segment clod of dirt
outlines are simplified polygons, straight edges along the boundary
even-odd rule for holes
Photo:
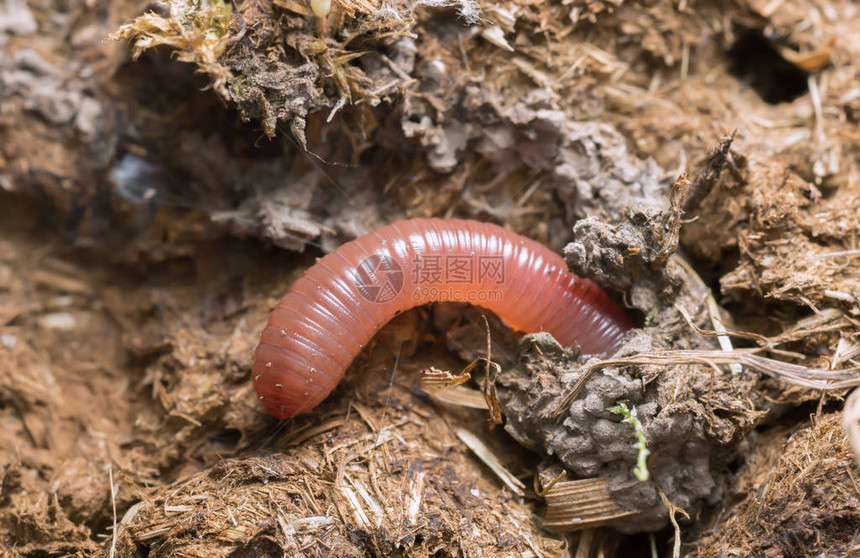
[[[4,508],[0,516],[0,546],[6,555],[14,557],[45,555],[57,556],[74,555],[84,553],[95,555],[99,550],[99,546],[92,540],[90,530],[76,521],[70,520],[61,504],[54,497],[45,503],[40,502],[43,495],[38,479],[29,479],[27,468],[18,463],[5,465],[0,472],[0,507]]]
[[[574,240],[564,248],[564,255],[570,269],[579,276],[591,279],[603,288],[611,292],[625,292],[627,304],[644,313],[655,311],[658,304],[673,300],[684,283],[681,270],[677,263],[669,259],[677,246],[680,210],[674,207],[675,212],[629,207],[618,224],[606,224],[594,216],[578,221],[574,227]]]
[[[274,3],[249,0],[233,6],[218,0],[193,2],[169,1],[162,13],[150,12],[123,26],[112,36],[116,39],[133,39],[136,55],[161,44],[177,49],[179,60],[196,63],[210,78],[213,88],[225,101],[233,103],[245,120],[259,121],[266,135],[274,138],[278,122],[286,122],[302,148],[308,147],[305,133],[310,113],[330,107],[329,120],[348,103],[363,103],[373,106],[397,96],[399,88],[410,83],[411,64],[395,54],[390,59],[385,51],[400,40],[409,38],[416,22],[414,10],[420,6],[456,6],[467,22],[477,22],[481,8],[471,0],[428,0],[393,2],[382,9],[369,2],[340,1],[335,3],[330,17],[316,18],[304,3],[283,0]]]
[[[686,248],[697,255],[710,258],[718,257],[721,251],[731,248],[740,250],[739,265],[721,278],[723,291],[738,299],[752,292],[761,297],[804,304],[848,302],[848,307],[857,306],[856,285],[860,277],[851,259],[857,256],[851,251],[860,222],[860,202],[850,187],[838,189],[832,197],[824,197],[817,186],[782,166],[761,161],[744,164],[742,175],[724,172],[715,189],[704,199],[698,212],[700,219],[684,228],[683,241]]]
[[[738,444],[761,418],[763,401],[755,391],[757,376],[748,372],[735,375],[705,366],[623,367],[590,368],[598,359],[582,362],[566,351],[544,349],[535,336],[526,336],[520,346],[518,367],[500,378],[500,396],[508,433],[555,458],[578,479],[607,479],[607,494],[617,509],[634,515],[609,522],[613,527],[627,533],[659,529],[667,523],[668,510],[659,493],[660,489],[672,504],[693,514],[705,504],[716,504],[724,496],[726,485],[725,465],[733,458]],[[676,245],[682,196],[672,196],[672,208],[663,212],[631,207],[619,223],[609,225],[593,217],[580,221],[574,229],[575,239],[564,252],[574,271],[594,279],[603,286],[623,291],[634,307],[648,314],[645,327],[631,331],[615,356],[632,355],[667,348],[712,348],[712,342],[697,335],[683,320],[676,306],[686,309],[701,326],[705,326],[707,288],[671,257]],[[633,474],[639,458],[633,425],[609,409],[624,402],[642,426],[648,451],[649,480],[640,480]]]
[[[668,514],[657,489],[662,489],[671,503],[693,514],[705,504],[715,505],[724,497],[727,479],[724,466],[732,460],[738,444],[761,418],[760,403],[753,389],[757,379],[752,373],[735,377],[700,366],[630,369],[611,367],[590,374],[588,366],[596,361],[578,362],[563,352],[552,355],[535,348],[534,339],[527,335],[521,348],[521,360],[515,371],[505,373],[499,380],[502,409],[508,418],[506,430],[519,440],[530,440],[531,446],[557,458],[576,479],[604,478],[608,480],[609,497],[618,508],[635,515],[610,523],[614,528],[627,533],[656,530],[666,525]],[[638,456],[634,427],[607,409],[623,401],[634,410],[644,430],[650,456],[647,463],[651,479],[643,483],[633,475]],[[659,340],[676,347],[682,344],[656,327],[635,331],[617,354],[624,355],[653,350]],[[577,383],[581,391],[565,411],[565,399]]]
[[[529,198],[538,186],[558,196],[564,207],[563,223],[572,223],[585,216],[598,213],[614,217],[630,206],[654,207],[667,184],[654,160],[642,160],[628,149],[625,139],[611,126],[594,122],[578,122],[564,112],[555,96],[545,89],[533,88],[519,100],[507,106],[495,94],[470,83],[465,89],[459,112],[441,115],[431,103],[412,101],[402,123],[404,135],[418,141],[428,152],[427,164],[436,172],[448,172],[463,167],[466,174],[485,174],[489,163],[491,176],[478,178],[478,183],[465,191],[459,206],[467,215],[484,216],[503,222],[513,219],[533,202]],[[566,239],[569,233],[556,232],[549,240],[557,242],[559,236]],[[473,151],[482,156],[480,165],[474,160]]]

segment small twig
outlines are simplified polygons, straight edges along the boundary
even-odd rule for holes
[[[110,558],[114,558],[116,554],[117,519],[116,500],[116,491],[113,479],[112,470],[112,465],[109,465],[109,477],[111,497],[113,512],[113,521],[112,538],[109,556]]]
[[[726,329],[725,331],[707,330],[700,328],[693,323],[688,313],[676,304],[676,307],[685,319],[690,327],[700,335],[707,336],[726,336],[755,341],[761,348],[773,353],[798,358],[806,358],[803,354],[781,350],[776,348],[779,345],[797,340],[813,334],[824,333],[849,327],[854,325],[847,321],[829,325],[824,325],[838,318],[848,318],[836,309],[826,309],[814,316],[812,321],[808,318],[802,320],[792,329],[772,338],[767,337],[760,334]]]
[[[674,253],[678,246],[680,231],[682,220],[684,202],[690,189],[690,183],[685,172],[683,172],[675,181],[670,192],[670,207],[664,216],[663,229],[666,233],[661,242],[660,249],[651,262],[652,265],[657,266],[665,264],[669,257]]]
[[[481,314],[487,333],[487,352],[485,372],[486,374],[486,381],[484,387],[484,392],[490,414],[490,423],[502,424],[502,416],[497,394],[495,382],[498,375],[501,371],[501,366],[491,360],[491,333],[489,324],[486,316]]]
[[[561,474],[560,474],[547,484],[547,486],[541,489],[538,486],[539,479],[536,475],[535,483],[535,492],[537,496],[541,498],[545,498],[546,494],[559,482],[565,478],[567,474],[567,470],[562,470]]]
[[[676,506],[670,502],[665,494],[660,487],[657,487],[658,492],[665,505],[667,506],[669,513],[669,517],[674,529],[675,533],[673,548],[673,558],[680,558],[681,534],[680,527],[676,519],[676,513],[680,513],[686,517],[689,521],[690,517],[689,514],[684,510]]]
[[[689,313],[677,303],[675,307],[679,312],[691,328],[698,334],[704,336],[715,336],[719,338],[728,337],[734,337],[752,340],[757,342],[764,347],[770,346],[771,340],[764,336],[756,333],[748,332],[732,331],[728,330],[723,326],[721,330],[707,330],[699,327],[693,322]]]
[[[390,380],[382,414],[379,423],[379,432],[375,443],[378,445],[380,437],[383,431],[384,423],[389,405],[390,396],[392,391],[402,349],[404,341],[401,341],[398,348]]]
[[[735,138],[736,130],[721,139],[719,144],[711,151],[705,164],[700,174],[694,181],[690,187],[689,194],[683,206],[684,212],[689,212],[697,208],[705,198],[711,191],[719,178],[723,169],[728,162],[731,146]]]
[[[591,365],[586,371],[589,372],[610,366],[644,364],[666,366],[682,364],[723,365],[738,363],[749,369],[798,385],[815,389],[828,390],[843,389],[860,385],[860,366],[833,371],[827,369],[811,368],[804,366],[780,361],[755,354],[764,349],[737,349],[731,352],[726,352],[719,350],[671,350],[637,354],[633,356],[603,360]]]
[[[573,387],[561,400],[551,416],[554,424],[558,424],[567,412],[573,402],[580,394],[586,382],[590,377],[593,372],[592,367],[584,371]]]

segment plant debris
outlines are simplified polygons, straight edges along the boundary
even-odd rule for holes
[[[0,555],[170,554],[176,549],[208,555],[296,551],[326,553],[327,539],[347,553],[397,555],[430,551],[528,556],[617,554],[624,533],[675,527],[672,544],[657,530],[654,541],[706,557],[722,553],[851,554],[857,475],[834,412],[860,361],[860,294],[857,289],[860,110],[858,6],[852,0],[716,1],[432,2],[178,0],[153,4],[9,0],[0,7],[0,451]],[[410,216],[466,217],[497,223],[565,252],[576,271],[599,282],[640,321],[619,353],[601,359],[559,346],[545,336],[519,337],[490,315],[494,356],[502,369],[495,383],[506,429],[489,430],[485,409],[495,400],[466,385],[425,394],[418,386],[419,369],[456,370],[487,353],[480,313],[453,307],[414,311],[386,328],[319,414],[279,428],[257,409],[246,374],[256,335],[275,301],[317,256],[383,224]],[[647,443],[650,481],[632,475],[639,455],[630,426],[605,409],[623,400],[637,413]],[[376,522],[386,499],[415,515],[415,524]],[[494,460],[479,461],[455,433],[470,431]],[[347,463],[302,460],[306,453],[349,457],[360,448],[368,452]],[[543,486],[521,500],[497,479]],[[555,530],[570,532],[561,539],[537,528],[541,516]],[[803,425],[813,404],[821,406],[811,427]],[[370,473],[380,462],[391,465],[391,474]],[[114,32],[133,43],[104,40]]]
[[[792,432],[780,428],[779,435],[760,440],[739,476],[738,483],[733,492],[744,499],[736,506],[724,506],[725,513],[715,531],[696,542],[687,556],[694,557],[718,556],[727,552],[733,552],[743,555],[783,555],[812,556],[856,552],[856,526],[860,517],[860,492],[856,481],[860,472],[854,461],[843,430],[839,412],[813,416],[812,423]]]

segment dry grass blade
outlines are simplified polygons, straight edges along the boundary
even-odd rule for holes
[[[474,364],[466,368],[459,374],[455,376],[450,372],[432,367],[422,372],[420,383],[422,389],[431,395],[446,389],[463,384],[471,378],[470,371]]]
[[[489,467],[501,482],[516,495],[521,496],[525,496],[525,485],[517,478],[505,468],[489,447],[484,444],[482,440],[472,433],[462,428],[456,428],[455,432],[457,436],[483,463]]]
[[[284,443],[287,447],[291,447],[299,445],[315,436],[339,427],[346,423],[346,419],[342,417],[336,417],[319,424],[312,425],[293,433],[285,439]]]
[[[838,370],[819,369],[785,362],[754,354],[762,349],[738,349],[731,352],[716,350],[672,350],[641,354],[629,357],[603,360],[588,367],[589,372],[610,366],[637,364],[670,366],[682,364],[723,365],[739,364],[751,370],[801,386],[824,390],[842,389],[860,385],[860,366]]]
[[[72,277],[65,273],[51,269],[36,269],[30,273],[29,280],[37,284],[60,292],[77,294],[85,296],[89,296],[93,294],[92,288],[82,280],[76,277]]]
[[[663,490],[658,487],[658,492],[662,500],[666,506],[669,512],[669,517],[675,533],[673,547],[673,558],[680,558],[681,540],[681,533],[679,525],[676,518],[676,513],[680,513],[689,520],[690,518],[689,514],[684,510],[671,503],[663,491]]]
[[[586,529],[581,532],[577,542],[577,547],[573,558],[591,558],[593,555],[591,550],[594,539],[595,529]]]
[[[820,253],[813,256],[817,259],[827,259],[845,257],[851,257],[860,256],[860,250],[843,250],[839,251]]]
[[[676,304],[675,307],[682,315],[690,326],[701,335],[716,334],[721,348],[725,351],[732,351],[734,350],[729,333],[723,322],[720,309],[716,301],[703,281],[694,268],[683,258],[676,254],[671,257],[678,264],[704,289],[708,292],[705,302],[714,332],[707,332],[697,327],[693,322],[689,315],[680,305]],[[730,366],[733,374],[739,374],[743,371],[740,365],[735,364]]]
[[[837,353],[834,355],[833,366],[834,367],[842,362],[850,361],[853,362],[860,354],[860,343],[857,342],[853,343],[849,343],[843,337],[837,346]]]
[[[484,394],[476,390],[463,387],[457,387],[433,392],[428,392],[433,400],[446,404],[463,407],[484,410],[489,410]]]
[[[365,405],[357,401],[350,401],[350,407],[356,410],[356,411],[361,418],[374,433],[380,430],[380,426],[372,410]]]
[[[558,424],[570,407],[572,403],[580,394],[586,382],[593,372],[594,368],[590,368],[585,371],[576,382],[573,387],[561,400],[552,415],[552,419],[554,423]]]
[[[306,533],[313,532],[336,523],[335,519],[331,517],[325,516],[310,517],[295,519],[288,522],[284,515],[279,515],[278,518],[279,525],[286,536],[292,536],[300,532]]]
[[[109,468],[109,476],[111,500],[113,516],[113,524],[111,542],[109,553],[109,557],[112,558],[116,555],[117,527],[116,497],[116,489],[113,478],[112,465]]]
[[[573,531],[605,525],[619,519],[635,515],[638,511],[622,509],[610,497],[608,487],[608,480],[600,478],[558,482],[546,495],[547,513],[542,526],[559,531]]]

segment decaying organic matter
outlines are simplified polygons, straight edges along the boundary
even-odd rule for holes
[[[154,500],[138,503],[127,512],[117,527],[119,555],[133,555],[134,551],[150,547],[150,556],[228,556],[238,552],[245,554],[300,553],[307,556],[426,555],[479,555],[491,552],[496,556],[553,555],[559,551],[560,542],[535,531],[526,509],[476,469],[477,465],[458,447],[453,431],[427,406],[401,407],[398,393],[383,422],[365,422],[367,409],[357,405],[351,418],[333,417],[274,438],[275,448],[261,456],[227,460],[206,471],[175,483]],[[474,470],[467,478],[462,476],[467,469]]]
[[[579,522],[582,527],[609,524],[624,532],[659,529],[667,523],[668,511],[660,496],[661,489],[672,504],[695,514],[703,504],[717,504],[725,495],[728,478],[724,473],[726,464],[733,459],[739,443],[764,415],[765,402],[755,389],[757,376],[747,371],[737,375],[705,364],[592,368],[597,358],[579,362],[559,346],[536,344],[528,335],[521,344],[517,369],[502,376],[502,408],[509,420],[505,430],[548,456],[543,466],[549,468],[558,462],[577,478],[607,480],[604,499],[612,502],[613,508],[593,517],[586,509],[570,511],[570,528]],[[714,341],[703,338],[685,322],[678,308],[686,308],[702,326],[707,319],[706,290],[676,265],[670,282],[665,277],[668,271],[660,265],[650,272],[632,275],[646,281],[651,276],[650,284],[673,283],[675,290],[651,291],[655,298],[649,301],[646,326],[629,334],[615,358],[651,352],[656,349],[706,348]],[[634,410],[643,427],[650,455],[647,461],[651,479],[645,483],[634,476],[638,455],[634,427],[609,409],[622,402]],[[613,248],[613,244],[588,250],[599,255]],[[627,257],[635,261],[645,250]]]
[[[855,553],[857,469],[839,426],[843,394],[818,377],[800,386],[772,370],[837,378],[852,386],[860,352],[858,249],[860,182],[860,8],[851,0],[636,1],[592,0],[525,2],[332,0],[329,12],[300,0],[178,0],[162,3],[7,0],[0,9],[0,554],[11,556],[221,554],[284,552],[415,555],[630,555],[626,538],[596,525],[608,523],[624,532],[656,529],[655,544],[694,555]],[[248,374],[253,346],[270,307],[316,257],[399,217],[468,217],[493,222],[563,251],[572,269],[601,283],[641,324],[611,364],[561,348],[541,336],[522,339],[489,316],[505,430],[483,428],[487,414],[422,392],[417,373],[424,369],[457,371],[487,350],[481,312],[445,306],[405,314],[356,363],[331,401],[305,421],[279,427],[257,411]],[[607,409],[624,402],[643,427],[650,480],[642,483],[633,473],[640,453],[635,427]],[[542,520],[566,535],[539,530]]]
[[[277,295],[290,279],[273,279],[285,262],[268,263],[246,245],[199,251],[196,270],[163,270],[163,288],[131,279],[119,285],[117,270],[99,264],[47,255],[61,249],[49,237],[32,244],[19,231],[28,214],[6,220],[14,225],[0,243],[0,320],[0,390],[4,422],[15,425],[1,440],[5,460],[0,471],[0,544],[21,554],[59,553],[217,556],[301,548],[308,556],[359,556],[374,552],[411,556],[476,554],[491,549],[499,556],[556,555],[563,542],[536,529],[526,503],[486,476],[445,416],[413,393],[420,377],[417,371],[434,354],[444,353],[441,343],[415,343],[416,314],[405,314],[378,336],[343,387],[312,417],[280,426],[257,406],[247,375],[256,335]],[[489,440],[482,413],[475,410],[464,422],[482,439]],[[229,280],[211,271],[226,263],[247,268],[248,275]],[[111,530],[109,538],[94,539],[90,524]],[[168,278],[175,273],[196,285],[194,289]],[[15,449],[26,438],[38,449]],[[51,498],[44,502],[45,483],[51,483]],[[116,373],[127,367],[134,377]],[[519,466],[509,455],[503,463]]]
[[[716,556],[729,552],[745,555],[782,555],[789,556],[850,555],[858,551],[856,535],[856,511],[860,502],[856,471],[850,449],[841,426],[839,413],[825,413],[813,417],[811,424],[805,424],[795,430],[779,427],[761,437],[738,477],[736,492],[744,496],[739,505],[727,508],[719,530],[705,536],[689,556],[698,557]]]

